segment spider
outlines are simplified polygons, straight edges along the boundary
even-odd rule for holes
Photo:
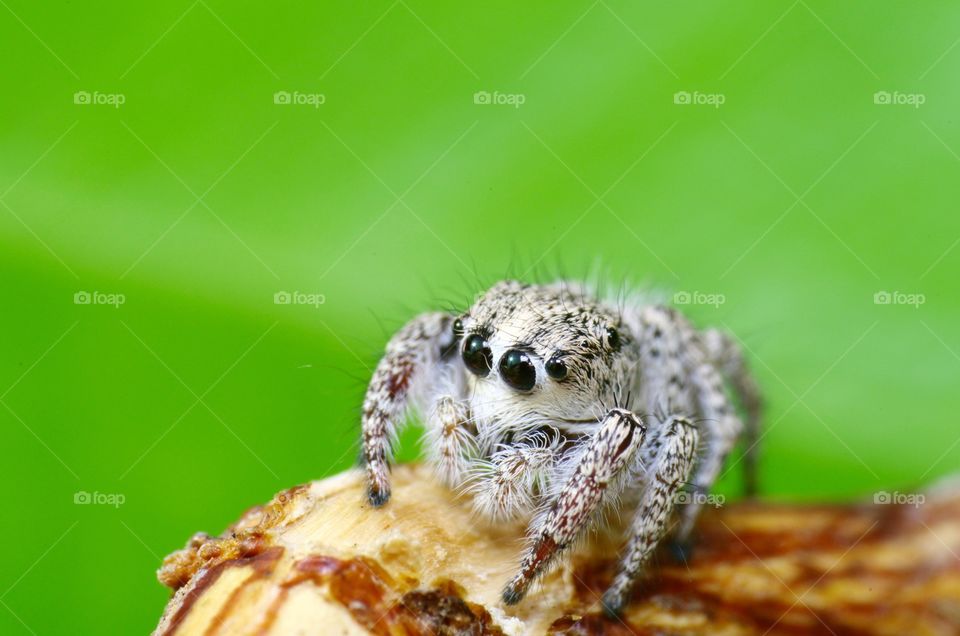
[[[731,449],[743,435],[750,446],[744,458],[748,494],[754,492],[757,436],[761,406],[758,390],[733,339],[718,330],[697,331],[674,307],[647,303],[639,297],[617,303],[601,300],[596,293],[563,281],[542,286],[504,280],[485,291],[463,315],[438,312],[418,315],[391,338],[369,384],[362,410],[362,460],[365,465],[369,502],[376,508],[389,501],[388,461],[399,429],[411,408],[424,415],[427,457],[443,483],[471,492],[474,507],[488,519],[529,516],[528,543],[515,576],[507,584],[502,595],[505,605],[518,604],[533,583],[566,548],[602,522],[604,511],[612,508],[633,513],[615,576],[603,596],[604,609],[619,614],[651,555],[676,520],[671,542],[676,556],[686,559],[694,522]],[[741,420],[726,390],[734,394],[747,416]]]

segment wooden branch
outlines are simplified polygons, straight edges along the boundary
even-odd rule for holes
[[[637,590],[622,619],[607,619],[599,610],[599,596],[611,576],[617,544],[614,531],[593,539],[544,579],[518,607],[503,607],[498,599],[516,564],[523,544],[523,524],[489,524],[472,515],[469,505],[435,482],[427,468],[408,464],[393,472],[394,497],[384,509],[372,511],[364,501],[361,475],[354,471],[279,493],[269,504],[253,509],[219,538],[196,534],[184,549],[167,556],[157,576],[175,591],[157,628],[155,635],[300,634],[677,634],[732,635],[793,634],[960,635],[960,484],[953,482],[927,492],[921,504],[798,505],[743,503],[707,511],[700,524],[697,550],[688,566],[674,564],[665,553],[658,555],[648,582]]]

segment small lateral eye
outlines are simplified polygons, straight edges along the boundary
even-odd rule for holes
[[[621,347],[621,341],[619,333],[616,328],[612,327],[608,327],[606,330],[606,334],[607,342],[613,351],[619,351]]]
[[[458,318],[453,321],[452,328],[453,334],[455,339],[461,338],[464,334],[464,326],[461,319]]]
[[[545,365],[545,370],[550,377],[556,380],[561,380],[565,378],[567,374],[567,367],[563,361],[557,356],[554,356],[549,359]]]

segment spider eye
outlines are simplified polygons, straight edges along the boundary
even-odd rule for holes
[[[464,327],[461,319],[458,318],[453,321],[452,328],[454,338],[457,339],[461,338],[464,334]]]
[[[500,360],[499,365],[500,375],[508,385],[519,390],[528,391],[533,388],[536,382],[536,369],[529,356],[521,350],[513,349],[506,352]]]
[[[552,356],[546,363],[545,368],[548,375],[555,380],[561,380],[565,378],[567,374],[567,367],[563,361],[556,356]]]
[[[617,330],[613,327],[607,327],[606,334],[607,342],[613,351],[619,351],[621,347],[621,341],[620,336]]]
[[[469,371],[480,377],[488,375],[492,367],[492,352],[486,340],[480,334],[472,334],[465,340],[462,353],[462,358]]]

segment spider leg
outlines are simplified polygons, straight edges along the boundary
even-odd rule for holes
[[[632,521],[627,545],[619,563],[617,573],[603,597],[603,604],[607,613],[616,614],[620,612],[635,582],[639,578],[648,559],[666,532],[668,522],[679,494],[693,466],[698,438],[697,428],[685,417],[673,416],[667,419],[664,427],[649,435],[640,452],[644,459],[645,487]]]
[[[452,316],[442,313],[421,314],[409,322],[388,342],[385,355],[378,364],[366,393],[362,414],[362,458],[366,467],[369,501],[375,508],[385,504],[390,496],[388,461],[398,430],[410,406],[417,402],[421,406],[425,401],[425,390],[443,369],[442,360],[454,348],[455,342],[451,327]]]
[[[512,444],[502,445],[492,456],[489,462],[483,462],[481,468],[485,473],[478,477],[469,489],[474,493],[473,503],[475,509],[486,517],[496,519],[509,519],[522,512],[531,510],[534,505],[534,495],[536,487],[544,490],[547,469],[555,464],[560,456],[560,450],[557,444],[551,444],[545,435],[536,434]]]
[[[703,335],[703,339],[711,358],[718,367],[733,389],[741,406],[745,412],[744,442],[746,446],[744,454],[745,491],[748,496],[754,496],[757,491],[757,478],[760,434],[763,403],[759,388],[746,363],[740,347],[730,336],[720,330],[706,330]]]
[[[425,437],[427,441],[425,445],[429,457],[440,480],[451,487],[459,484],[464,473],[468,468],[471,456],[475,454],[476,448],[473,435],[469,429],[470,423],[470,414],[468,405],[448,395],[438,397],[427,419]]]
[[[643,443],[645,428],[638,416],[624,409],[615,408],[609,411],[594,435],[584,445],[583,450],[574,461],[571,474],[540,521],[532,526],[531,541],[521,562],[520,570],[504,589],[503,600],[508,605],[516,604],[522,599],[532,582],[550,563],[554,558],[580,534],[605,497],[615,490],[636,451]]]
[[[640,316],[642,327],[640,345],[640,377],[643,399],[647,409],[654,413],[687,414],[698,413],[702,419],[698,424],[697,444],[690,459],[700,457],[693,470],[693,496],[683,503],[679,528],[674,537],[673,546],[678,561],[687,561],[691,550],[689,537],[706,495],[716,479],[729,452],[739,437],[742,427],[725,393],[721,377],[716,367],[710,362],[697,333],[683,316],[671,308],[652,306],[644,309]],[[660,426],[667,426],[671,420],[660,418]]]
[[[717,478],[729,453],[737,441],[743,429],[742,421],[736,414],[723,386],[722,379],[716,368],[708,362],[703,362],[691,371],[692,384],[698,403],[698,410],[704,419],[701,423],[700,457],[692,477],[694,498],[683,506],[680,523],[674,539],[675,551],[681,560],[686,560],[690,547],[688,542],[697,517],[704,504],[704,498]]]

